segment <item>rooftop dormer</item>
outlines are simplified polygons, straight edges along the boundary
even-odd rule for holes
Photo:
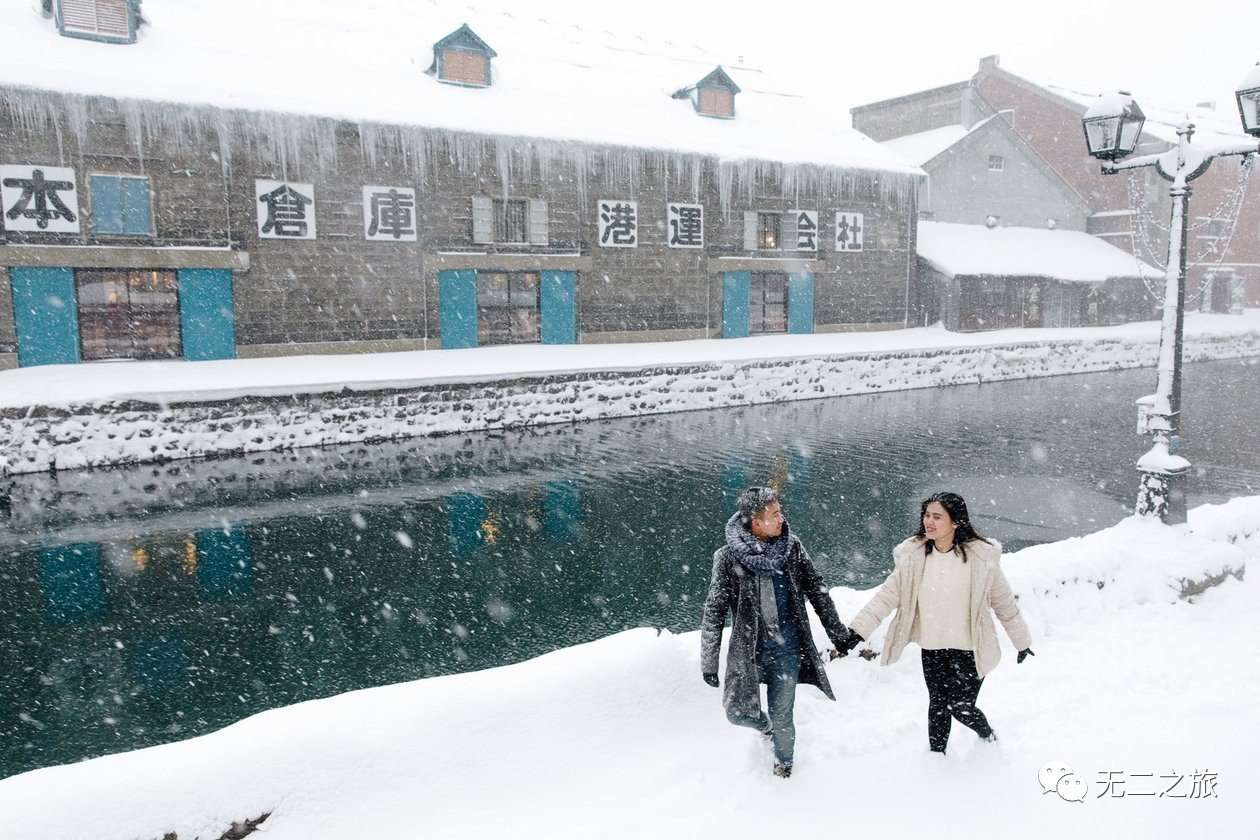
[[[694,85],[681,89],[672,95],[676,99],[690,98],[698,114],[725,119],[733,119],[735,115],[734,98],[741,90],[720,65]]]
[[[434,44],[434,60],[427,72],[435,75],[439,82],[474,87],[489,87],[492,81],[490,61],[498,54],[472,31],[468,24],[464,24]]]
[[[45,13],[52,12],[58,29],[63,36],[81,38],[112,43],[134,43],[141,18],[139,8],[141,0],[44,0]]]

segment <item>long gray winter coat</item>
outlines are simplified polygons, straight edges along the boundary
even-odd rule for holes
[[[701,632],[703,673],[718,673],[721,639],[728,612],[732,612],[732,626],[724,684],[723,703],[727,711],[755,716],[760,712],[759,675],[756,652],[761,619],[759,588],[755,576],[739,560],[740,553],[747,550],[740,540],[728,537],[728,543],[714,553],[711,582],[704,606]],[[785,564],[785,570],[793,619],[798,629],[801,647],[799,682],[816,685],[829,699],[835,700],[820,657],[814,644],[805,606],[805,598],[811,603],[833,644],[840,645],[849,634],[824,583],[799,539],[789,531],[785,521],[784,532],[790,543]]]

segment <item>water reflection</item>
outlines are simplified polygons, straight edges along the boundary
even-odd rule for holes
[[[892,546],[913,526],[919,498],[942,488],[966,495],[980,529],[1015,547],[1095,530],[1126,515],[1136,486],[1133,464],[1144,442],[1132,433],[1132,397],[1149,384],[1149,371],[828,400],[531,430],[345,447],[83,473],[18,477],[11,485],[0,556],[0,774],[205,732],[265,708],[361,687],[500,664],[636,626],[694,628],[724,521],[741,487],[769,483],[786,492],[785,510],[830,582],[864,586],[883,578]],[[1256,491],[1260,456],[1247,434],[1260,403],[1256,364],[1218,363],[1189,368],[1186,431],[1197,469],[1190,486],[1190,504]]]

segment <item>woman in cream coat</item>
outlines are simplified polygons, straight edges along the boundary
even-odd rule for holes
[[[835,655],[843,655],[861,641],[868,639],[890,613],[896,612],[883,644],[882,665],[896,663],[908,642],[916,642],[922,649],[922,665],[929,696],[928,726],[930,750],[944,754],[953,718],[973,730],[985,741],[996,741],[996,735],[983,713],[974,705],[985,676],[997,666],[1001,655],[992,616],[995,612],[1018,653],[1018,663],[1032,655],[1030,634],[999,563],[1001,546],[977,534],[971,524],[964,499],[953,493],[937,493],[922,503],[919,531],[894,549],[895,567],[882,586],[850,624],[851,638]]]

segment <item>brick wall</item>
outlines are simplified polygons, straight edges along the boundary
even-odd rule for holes
[[[879,142],[894,138],[951,125],[971,124],[975,117],[968,86],[964,83],[924,91],[902,97],[852,109],[853,128]]]
[[[1102,176],[1096,161],[1086,154],[1079,112],[1070,108],[1054,96],[1000,70],[983,65],[973,81],[979,92],[997,108],[1014,108],[1013,126],[1068,180],[1087,197],[1095,211],[1126,210],[1130,205],[1127,190],[1128,175]],[[1230,245],[1212,254],[1192,239],[1189,257],[1192,263],[1200,254],[1205,262],[1237,266],[1235,271],[1247,281],[1253,305],[1260,303],[1260,190],[1250,188],[1247,192]],[[1190,211],[1192,225],[1196,217],[1209,215],[1228,200],[1228,195],[1237,188],[1241,158],[1218,158],[1207,172],[1193,182]],[[1166,225],[1170,212],[1167,185],[1151,168],[1142,171],[1143,199],[1151,214],[1162,225]],[[1161,261],[1166,257],[1167,240],[1159,230],[1148,224],[1146,233]],[[1122,223],[1111,217],[1105,221],[1091,222],[1091,231],[1106,232],[1127,229],[1127,219]],[[1190,266],[1190,289],[1194,290],[1207,265]],[[1109,237],[1107,241],[1130,248],[1128,236]]]

